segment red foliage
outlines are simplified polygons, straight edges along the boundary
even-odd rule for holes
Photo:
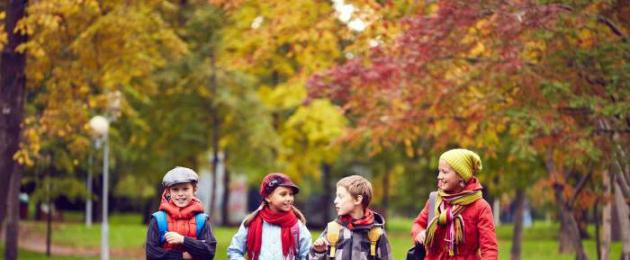
[[[405,30],[392,46],[373,48],[368,57],[351,59],[337,67],[312,76],[308,84],[310,98],[326,97],[341,105],[355,124],[356,130],[370,131],[370,136],[378,142],[398,141],[419,135],[417,128],[421,128],[424,135],[447,138],[473,138],[474,133],[465,130],[470,124],[492,119],[498,114],[488,109],[490,93],[520,72],[524,63],[521,57],[523,46],[518,41],[527,31],[545,26],[561,8],[553,5],[540,6],[528,1],[512,4],[503,2],[491,3],[484,1],[439,1],[437,12],[429,16],[421,15],[403,18],[399,21]],[[471,56],[474,48],[482,42],[486,49],[481,55]]]

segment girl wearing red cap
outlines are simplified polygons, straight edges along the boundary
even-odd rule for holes
[[[452,149],[442,154],[439,159],[438,188],[436,196],[430,199],[431,203],[427,203],[413,223],[412,236],[416,243],[424,244],[427,252],[425,259],[459,259],[463,260],[498,259],[498,251],[495,228],[493,221],[492,211],[487,201],[482,198],[482,187],[475,175],[482,169],[481,161],[478,155],[470,150],[462,149]],[[429,219],[429,211],[432,211],[433,218]]]
[[[245,259],[246,254],[248,260],[281,259],[293,260],[297,259],[302,260],[307,258],[311,243],[311,235],[305,225],[305,219],[303,215],[294,205],[294,195],[299,192],[299,188],[286,175],[279,173],[272,173],[265,176],[260,186],[260,193],[263,197],[263,201],[260,207],[245,218],[238,231],[234,236],[227,251],[228,259],[233,260]]]

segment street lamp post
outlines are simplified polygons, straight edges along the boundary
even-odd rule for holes
[[[90,121],[90,125],[97,139],[97,149],[101,142],[103,143],[103,180],[102,203],[102,214],[101,237],[101,260],[109,260],[109,243],[108,210],[108,159],[109,155],[108,138],[109,122],[104,116],[94,116]]]

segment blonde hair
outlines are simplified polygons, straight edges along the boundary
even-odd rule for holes
[[[344,187],[354,198],[357,198],[359,195],[362,196],[362,205],[364,208],[368,208],[372,197],[373,191],[372,185],[368,180],[361,176],[357,175],[352,175],[343,178],[338,181],[336,186]]]

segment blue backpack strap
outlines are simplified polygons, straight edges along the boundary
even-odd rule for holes
[[[162,244],[166,241],[164,236],[165,234],[168,230],[167,217],[165,212],[163,211],[158,211],[152,214],[152,215],[156,220],[156,221],[158,228],[160,240],[160,244]]]
[[[204,213],[199,213],[195,215],[196,231],[197,239],[200,239],[201,237],[201,232],[205,226],[206,221],[208,217],[208,215]]]

